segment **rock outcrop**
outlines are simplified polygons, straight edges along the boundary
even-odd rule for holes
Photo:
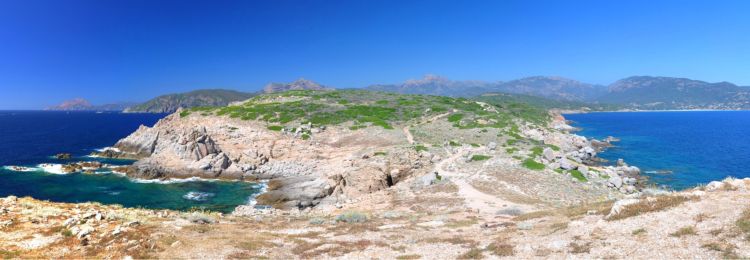
[[[408,147],[393,146],[398,143],[360,131],[351,131],[347,129],[327,128],[309,132],[314,140],[303,140],[296,131],[272,131],[258,122],[237,120],[224,117],[180,117],[179,112],[161,119],[154,127],[141,126],[137,131],[117,142],[114,147],[99,155],[130,156],[140,159],[124,171],[128,177],[148,179],[183,178],[196,177],[255,181],[260,180],[270,180],[268,192],[257,199],[263,203],[280,207],[310,207],[322,203],[331,205],[390,187],[395,183],[412,175],[415,171],[426,170],[425,166],[431,163],[429,158]],[[376,148],[389,149],[388,156],[371,157],[360,155],[361,151]]]

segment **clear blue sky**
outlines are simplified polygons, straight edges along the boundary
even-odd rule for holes
[[[741,85],[750,85],[750,1],[581,1],[387,1],[383,0],[315,1],[226,1],[46,0],[2,0],[0,4],[0,109],[36,109],[75,97],[83,97],[98,104],[117,101],[143,101],[160,94],[203,88],[226,88],[251,91],[259,89],[268,82],[284,82],[303,77],[336,87],[360,87],[375,83],[396,83],[430,73],[460,80],[508,80],[531,75],[557,75],[592,83],[607,84],[630,75],[656,75],[686,77],[710,81],[729,81]]]

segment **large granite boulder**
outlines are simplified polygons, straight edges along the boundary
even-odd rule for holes
[[[269,205],[278,208],[288,209],[291,208],[303,208],[317,205],[321,199],[331,194],[333,189],[328,180],[314,176],[297,176],[284,178],[274,179],[268,182],[268,191],[256,197],[258,203],[264,205]]]

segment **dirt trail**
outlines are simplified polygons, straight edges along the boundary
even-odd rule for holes
[[[410,131],[410,126],[405,126],[403,129],[403,131],[406,137],[409,144],[413,144],[414,143],[414,139],[413,136]],[[417,125],[436,120],[442,117],[444,117],[450,114],[450,112],[445,112],[447,113],[440,114],[432,117],[425,121],[418,122]]]
[[[407,140],[409,144],[413,144],[414,142],[412,134],[410,132],[409,126],[407,126],[403,128],[403,132],[404,132],[407,138]]]
[[[462,153],[452,153],[446,147],[446,150],[450,156],[436,164],[434,170],[441,175],[446,177],[458,187],[458,193],[465,201],[466,206],[476,210],[482,215],[495,215],[498,210],[514,208],[525,212],[532,211],[535,207],[530,205],[514,203],[499,197],[482,192],[473,187],[467,180],[477,173],[463,173],[450,169],[447,165],[458,160],[462,157]]]

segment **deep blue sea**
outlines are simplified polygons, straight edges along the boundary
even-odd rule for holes
[[[135,114],[80,112],[16,111],[0,111],[0,197],[11,195],[22,196],[29,196],[39,199],[61,202],[99,202],[107,204],[120,204],[127,207],[136,207],[185,210],[195,208],[226,212],[230,212],[238,205],[247,203],[252,196],[260,191],[261,185],[256,183],[224,181],[145,182],[124,177],[103,169],[94,174],[73,173],[69,174],[55,174],[38,167],[41,163],[62,164],[71,161],[90,161],[95,160],[114,165],[126,165],[133,162],[128,160],[118,160],[86,157],[95,150],[112,145],[135,130],[142,124],[152,126],[165,114]],[[27,172],[9,170],[2,166],[22,166],[31,167],[36,170]],[[70,153],[75,157],[70,160],[57,160],[52,156],[58,153]]]
[[[583,129],[576,134],[600,139],[610,135],[622,139],[617,145],[600,154],[600,157],[607,159],[612,163],[621,158],[631,165],[638,166],[653,183],[677,189],[682,189],[731,176],[736,177],[750,177],[750,115],[750,111],[690,111],[688,112],[611,112],[565,115],[566,119],[573,121],[575,126]]]

